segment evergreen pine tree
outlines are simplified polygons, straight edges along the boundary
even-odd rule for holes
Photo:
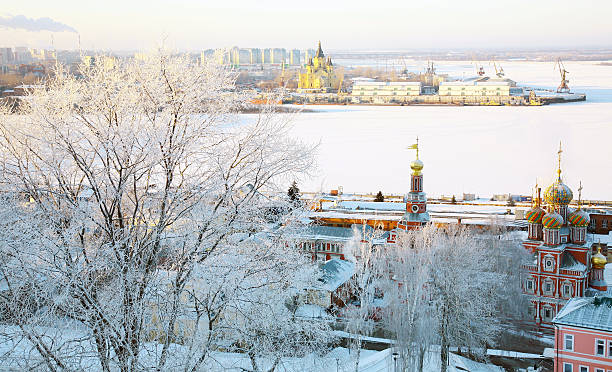
[[[298,203],[300,200],[300,191],[295,180],[292,184],[289,188],[287,194],[289,198],[290,201],[294,203]]]
[[[384,202],[384,196],[381,191],[379,191],[376,196],[374,200],[376,202]]]

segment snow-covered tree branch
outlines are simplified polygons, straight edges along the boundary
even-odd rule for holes
[[[283,269],[292,272],[277,255],[266,255],[269,246],[247,247],[240,241],[267,227],[269,200],[262,192],[281,190],[289,182],[309,170],[312,164],[312,148],[288,138],[290,115],[273,113],[270,108],[241,121],[236,114],[250,98],[233,90],[234,73],[211,63],[200,65],[183,56],[160,50],[138,60],[119,61],[110,65],[101,58],[92,66],[82,66],[79,79],[60,68],[44,88],[30,93],[18,115],[0,114],[0,152],[4,182],[0,248],[4,319],[16,326],[7,335],[17,350],[32,356],[23,369],[41,361],[50,370],[97,368],[107,371],[117,368],[129,372],[149,366],[165,370],[182,327],[193,328],[186,333],[197,334],[200,324],[213,329],[231,306],[236,313],[244,310],[236,304],[261,296],[252,287],[273,291],[288,285],[288,281],[260,282]],[[200,339],[181,343],[189,353],[184,369],[193,371],[219,342],[209,332],[205,342]],[[230,267],[245,264],[235,278]],[[158,343],[154,350],[146,347],[147,342]],[[184,323],[184,318],[193,316],[195,321]]]

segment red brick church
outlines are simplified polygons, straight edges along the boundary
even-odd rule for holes
[[[536,187],[537,196],[534,205],[526,214],[528,222],[528,238],[523,244],[533,255],[533,263],[524,266],[527,272],[523,284],[523,291],[530,298],[529,312],[537,326],[545,330],[553,330],[552,320],[568,300],[574,297],[581,297],[608,291],[603,275],[606,259],[599,251],[593,254],[593,242],[587,235],[587,228],[589,224],[589,214],[582,210],[580,204],[582,186],[578,187],[579,192],[578,207],[574,210],[568,207],[573,198],[572,189],[562,182],[561,159],[562,151],[560,147],[557,179],[545,189],[543,201],[540,196],[540,189]]]

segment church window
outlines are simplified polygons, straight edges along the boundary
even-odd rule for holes
[[[608,357],[611,358],[612,358],[612,341],[608,341]]]
[[[529,316],[535,316],[535,306],[534,304],[530,304],[527,311]]]
[[[545,279],[543,283],[542,284],[542,290],[543,294],[548,295],[552,295],[554,290],[554,284],[552,280],[550,279]]]
[[[565,284],[564,284],[562,288],[563,288],[563,297],[570,297],[571,295],[571,284],[567,283]]]
[[[545,306],[543,310],[543,319],[547,320],[551,320],[553,316],[552,315],[552,308],[549,306]]]
[[[573,372],[573,364],[565,362],[563,364],[563,372]]]
[[[532,292],[534,288],[534,287],[533,283],[534,284],[532,279],[528,279],[526,282],[526,287],[527,291]]]
[[[608,225],[607,221],[608,220],[604,219],[602,221],[602,227],[603,229],[607,229]]]

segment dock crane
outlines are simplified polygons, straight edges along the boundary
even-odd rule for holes
[[[472,62],[475,66],[477,74],[477,75],[482,76],[484,76],[485,75],[485,71],[483,66],[477,61],[476,60],[474,56],[472,56]]]
[[[505,75],[505,71],[504,73],[503,67],[494,60],[492,60],[493,65],[495,69],[496,75],[499,78],[503,78]],[[499,64],[499,69],[498,67]]]
[[[558,69],[560,73],[561,81],[559,86],[557,89],[557,93],[569,93],[570,89],[568,85],[569,81],[566,77],[566,75],[570,72],[566,70],[562,61],[559,57],[556,62],[554,69]]]
[[[342,75],[340,82],[339,82],[337,94],[339,97],[342,93],[342,90],[344,78],[344,75]]]
[[[400,59],[404,67],[404,70],[402,72],[403,75],[407,75],[408,73],[407,65],[405,59],[403,55],[399,57],[401,58]]]

